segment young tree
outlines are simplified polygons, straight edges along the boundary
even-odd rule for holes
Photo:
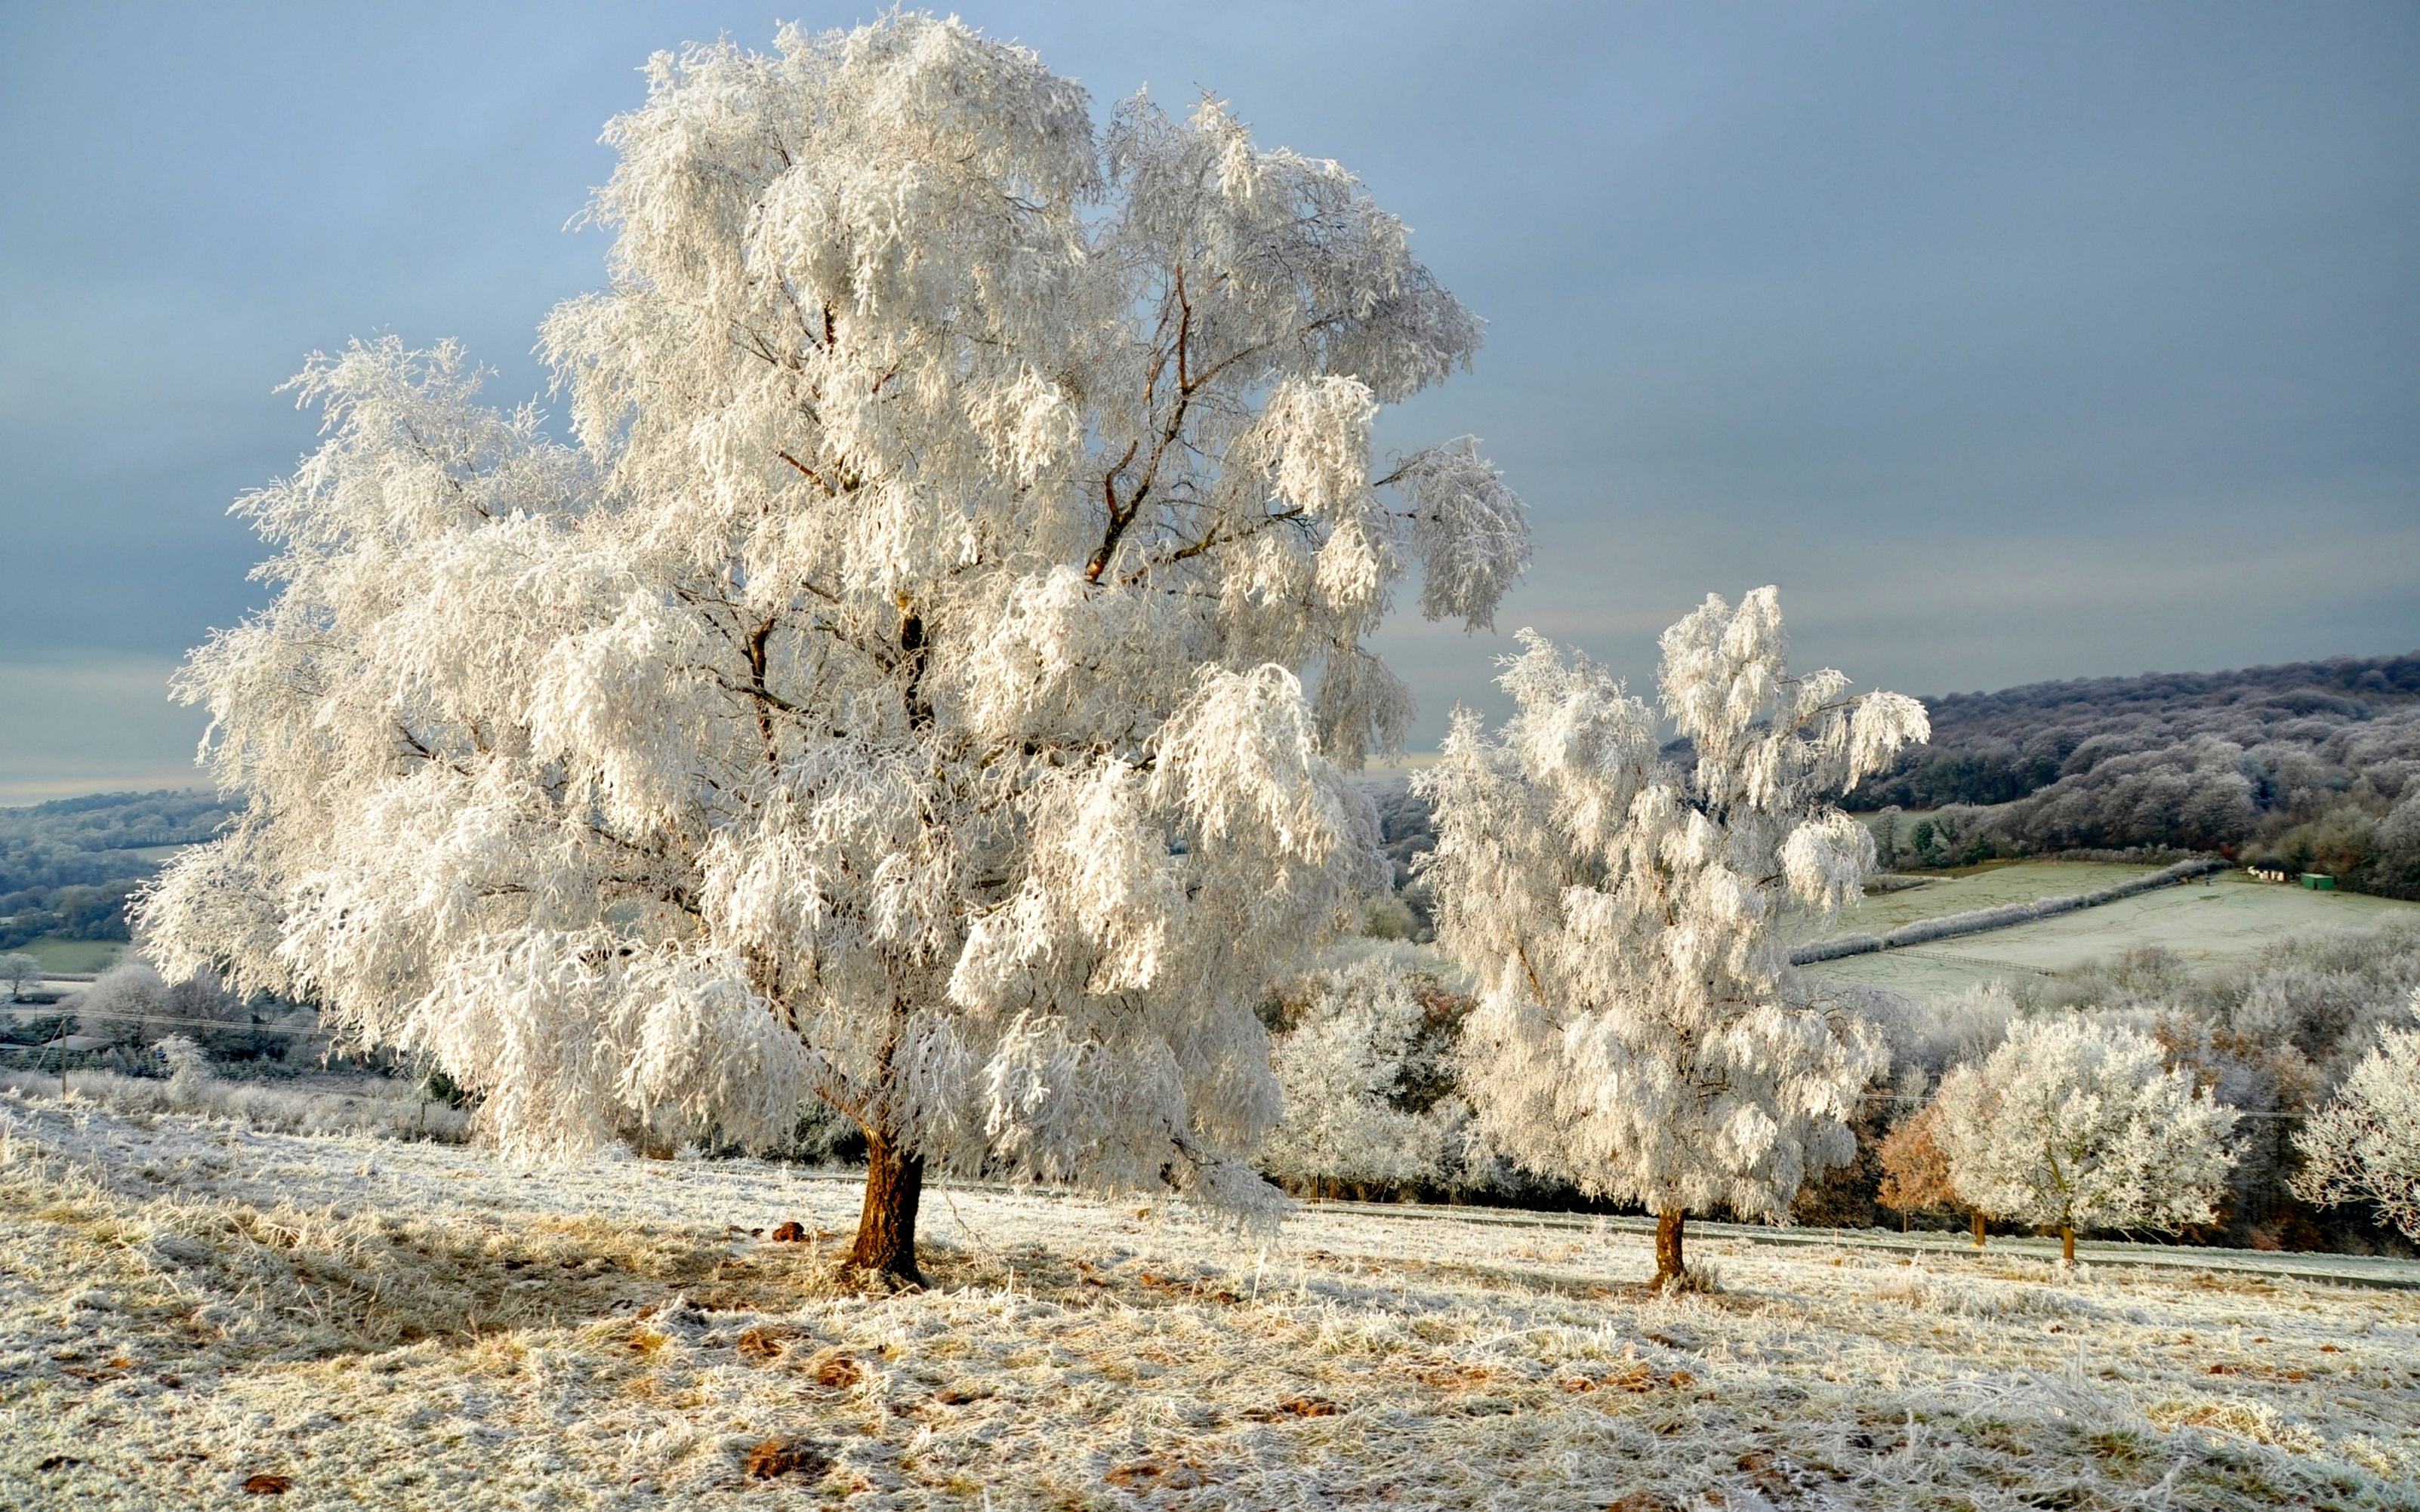
[[[8,983],[10,1002],[22,1000],[27,985],[41,980],[42,971],[39,958],[24,952],[0,953],[0,982]]]
[[[1655,716],[1598,666],[1562,656],[1531,631],[1501,678],[1519,712],[1492,740],[1470,712],[1458,710],[1442,763],[1418,779],[1435,805],[1436,849],[1421,863],[1436,892],[1438,943],[1480,975],[1480,1003],[1465,1030],[1466,1088],[1484,1126],[1522,1164],[1596,1193],[1638,1201],[1658,1215],[1657,1283],[1682,1275],[1683,1214],[1723,1205],[1743,1215],[1782,1220],[1805,1180],[1854,1156],[1847,1118],[1885,1059],[1878,1037],[1857,1016],[1828,1005],[1788,963],[1779,918],[1786,899],[1828,915],[1858,898],[1874,856],[1870,835],[1829,801],[1927,733],[1922,706],[1894,693],[1850,695],[1839,672],[1790,676],[1776,589],[1750,593],[1735,610],[1715,595],[1662,637],[1663,708],[1695,751],[1686,768],[1663,759]]]
[[[2064,1258],[2071,1263],[2077,1227],[2145,1227],[2167,1231],[2214,1219],[2234,1160],[2225,1145],[2237,1116],[2206,1091],[2197,1091],[2190,1071],[2165,1069],[2159,1044],[2135,1031],[2063,1014],[2019,1023],[1986,1060],[1951,1071],[1937,1094],[1935,1135],[1948,1158],[1950,1182],[1965,1202],[1991,1216],[2059,1229]]]
[[[2371,1202],[2408,1237],[2420,1241],[2420,1030],[2389,1030],[2349,1076],[2333,1103],[2305,1125],[2296,1142],[2306,1163],[2292,1182],[2296,1195],[2316,1204]]]
[[[1452,1113],[1451,1103],[1416,1112],[1400,1105],[1419,1048],[1426,1011],[1399,970],[1375,960],[1316,976],[1293,1025],[1274,1039],[1272,1057],[1282,1095],[1283,1115],[1261,1151],[1260,1167],[1272,1175],[1312,1182],[1405,1182],[1441,1176]]]
[[[1876,842],[1878,862],[1885,871],[1895,870],[1900,858],[1900,840],[1902,825],[1902,810],[1895,804],[1886,806],[1878,811],[1871,825]]]
[[[1336,164],[1263,148],[1216,102],[1176,121],[1138,96],[1096,131],[1080,87],[956,22],[898,14],[846,35],[784,30],[772,56],[716,45],[653,60],[648,102],[608,129],[621,160],[594,211],[615,233],[608,290],[560,306],[544,329],[578,444],[551,443],[531,413],[483,409],[457,351],[358,346],[297,380],[328,412],[331,439],[298,474],[240,505],[280,551],[272,607],[194,655],[180,686],[211,708],[216,775],[250,805],[226,836],[171,868],[140,916],[163,962],[221,964],[235,986],[312,996],[352,1037],[427,1055],[478,1099],[485,1128],[513,1150],[576,1151],[632,1119],[752,1142],[784,1136],[811,1095],[859,1122],[871,1152],[855,1264],[912,1281],[918,1194],[931,1166],[1181,1190],[1217,1204],[1260,1201],[1247,1156],[1279,1111],[1255,1001],[1384,880],[1368,808],[1338,770],[1401,736],[1410,700],[1363,643],[1416,555],[1428,615],[1484,624],[1527,559],[1526,512],[1466,438],[1373,474],[1373,417],[1468,363],[1480,326],[1408,254],[1405,229]]]
[[[1883,1175],[1875,1199],[1883,1206],[1901,1211],[1905,1230],[1907,1215],[1916,1211],[1949,1211],[1964,1206],[1951,1180],[1948,1159],[1937,1137],[1939,1111],[1936,1103],[1900,1122],[1883,1141],[1878,1153]],[[1985,1218],[1980,1210],[1969,1209],[1975,1248],[1981,1250],[1986,1244]]]

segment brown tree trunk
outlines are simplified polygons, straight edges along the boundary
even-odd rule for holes
[[[1683,1256],[1683,1234],[1684,1211],[1676,1209],[1664,1211],[1658,1215],[1655,1244],[1656,1269],[1652,1284],[1659,1288],[1682,1278],[1685,1270]]]
[[[903,1153],[886,1136],[868,1136],[868,1167],[860,1224],[847,1263],[852,1269],[876,1273],[901,1285],[922,1287],[924,1282],[916,1262],[915,1236],[923,1171],[922,1154]]]
[[[2063,1261],[2071,1266],[2075,1258],[2075,1247],[2074,1233],[2071,1226],[2062,1225],[2061,1229]]]
[[[1978,1211],[1971,1213],[1971,1224],[1974,1248],[1979,1252],[1986,1248],[1986,1219]]]

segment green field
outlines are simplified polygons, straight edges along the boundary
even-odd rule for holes
[[[2262,949],[2292,934],[2370,929],[2396,919],[2420,919],[2420,904],[2341,891],[2319,892],[2254,881],[2241,872],[2226,872],[2207,882],[2190,882],[2037,922],[1822,964],[1810,968],[1835,979],[1866,982],[1924,995],[1943,995],[1989,979],[2055,974],[2135,948],[2155,946],[2171,950],[2198,971],[2221,968],[2248,960]],[[2024,863],[1875,899],[1843,917],[1830,933],[1882,933],[1916,918],[2036,897],[2083,892],[2143,870],[2086,863]],[[1958,890],[1987,878],[2033,889],[1997,895]],[[1930,895],[1938,902],[1924,914],[1887,915],[1884,907],[1916,905]]]
[[[2159,867],[2103,863],[2020,861],[1989,865],[1963,874],[1934,877],[1915,887],[1869,897],[1827,925],[1810,918],[1793,920],[1790,933],[1792,942],[1851,934],[1883,934],[1916,920],[2049,897],[2077,894],[2121,884],[2158,872]]]
[[[114,964],[128,947],[121,941],[73,940],[44,937],[16,948],[20,951],[36,956],[46,973],[64,974],[84,974],[100,972]]]

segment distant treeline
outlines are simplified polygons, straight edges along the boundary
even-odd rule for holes
[[[85,939],[126,939],[123,905],[128,894],[157,871],[158,860],[136,853],[153,847],[192,843],[210,839],[233,810],[229,802],[206,792],[163,792],[92,795],[0,810],[0,950],[46,935]]]
[[[2347,886],[2397,897],[2420,898],[2420,653],[2222,671],[2068,681],[1926,700],[1933,723],[1932,743],[1911,752],[1895,772],[1849,795],[1855,808],[1938,810],[1882,833],[1898,864],[1951,865],[2001,856],[2084,851],[2202,851],[2329,873]]]

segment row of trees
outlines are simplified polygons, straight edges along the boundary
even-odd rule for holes
[[[1986,1217],[2057,1228],[2070,1260],[2077,1227],[2169,1231],[2215,1222],[2240,1155],[2226,1140],[2239,1116],[2188,1069],[2167,1065],[2159,1042],[2127,1029],[2068,1017],[2023,1024],[1980,1067],[1962,1067],[1944,1082],[1936,1101],[1893,1133],[1881,1150],[1883,1203],[1903,1210],[1964,1210],[1974,1216],[1978,1245]],[[2294,1195],[2316,1205],[2366,1204],[2409,1239],[2420,1240],[2420,1032],[2391,1029],[2355,1067],[2335,1098],[2291,1137],[2301,1161],[2289,1179]]]
[[[2078,1227],[2176,1229],[2214,1221],[2235,1160],[2226,1141],[2239,1118],[2188,1072],[2168,1067],[2160,1046],[2148,1036],[2071,1014],[2018,1023],[1988,1058],[1953,1070],[1930,1105],[1895,1130],[1881,1150],[1883,1202],[1901,1210],[1958,1208],[1975,1215],[1978,1244],[1985,1217],[2056,1229],[2071,1263]]]
[[[2412,1019],[2412,1006],[2397,1003],[2391,1018],[2338,1025],[2317,1066],[2272,1026],[2273,1044],[2165,1003],[2157,1012],[2055,1004],[2024,1009],[1997,987],[1875,1015],[1875,1028],[1900,1054],[1896,1089],[1878,1078],[1862,1092],[1870,1109],[1850,1122],[1868,1150],[1801,1196],[1793,1215],[1815,1221],[1859,1221],[1836,1208],[1841,1178],[1863,1179],[1875,1204],[1902,1213],[1965,1213],[1980,1243],[1986,1219],[2060,1232],[2070,1257],[2078,1230],[2191,1230],[2241,1242],[2280,1242],[2281,1206],[2355,1204],[2420,1240],[2420,1032],[2389,1025]],[[1261,1154],[1263,1168],[1300,1192],[1405,1190],[1510,1200],[1569,1199],[1587,1189],[1522,1165],[1474,1114],[1470,1098],[1485,1095],[1484,1047],[1459,1037],[1471,1000],[1428,959],[1377,951],[1352,966],[1322,973],[1273,1014],[1286,1116]],[[2271,964],[2248,996],[2273,1002],[2279,982],[2308,976],[2291,960]]]
[[[80,1039],[86,1052],[101,1050],[138,1051],[154,1049],[171,1038],[181,1038],[203,1053],[225,1060],[286,1056],[294,1035],[291,1006],[252,999],[227,990],[212,971],[204,970],[171,984],[142,959],[130,959],[114,965],[55,1004],[0,1024],[0,1041],[20,1047],[44,1047],[70,1034]],[[0,954],[0,988],[23,989],[39,978],[39,963],[30,955]]]
[[[1997,983],[1931,1003],[1867,990],[1843,995],[1892,1049],[1894,1075],[1869,1083],[1853,1124],[1860,1152],[1800,1192],[1792,1214],[1802,1222],[1870,1224],[1876,1211],[1966,1214],[1980,1239],[1986,1220],[2058,1230],[2190,1230],[2205,1240],[2275,1247],[2364,1243],[2369,1213],[2419,1240],[2420,1082],[2411,1066],[2420,939],[2392,929],[2379,934],[2288,942],[2248,969],[2208,980],[2184,978],[2174,960],[2150,953],[2089,969],[2024,1005]],[[1327,975],[1279,1011],[1276,1051],[1288,1099],[1285,1121],[1264,1153],[1264,1167],[1296,1190],[1415,1191],[1503,1201],[1570,1201],[1579,1191],[1520,1167],[1472,1115],[1466,1088],[1486,1086],[1458,1028],[1472,1005],[1450,964],[1433,954],[1373,948],[1369,960]],[[2328,1206],[2355,1204],[2342,1233],[2325,1236],[2313,1227]]]
[[[2204,673],[2163,673],[2026,685],[1989,693],[1945,694],[1926,701],[1935,721],[1934,741],[1869,783],[1869,802],[1927,810],[1952,804],[1986,806],[2012,801],[2116,758],[2215,737],[2247,749],[2273,745],[2317,747],[2359,725],[2409,714],[2420,702],[2420,653],[2374,657],[2350,657]]]

